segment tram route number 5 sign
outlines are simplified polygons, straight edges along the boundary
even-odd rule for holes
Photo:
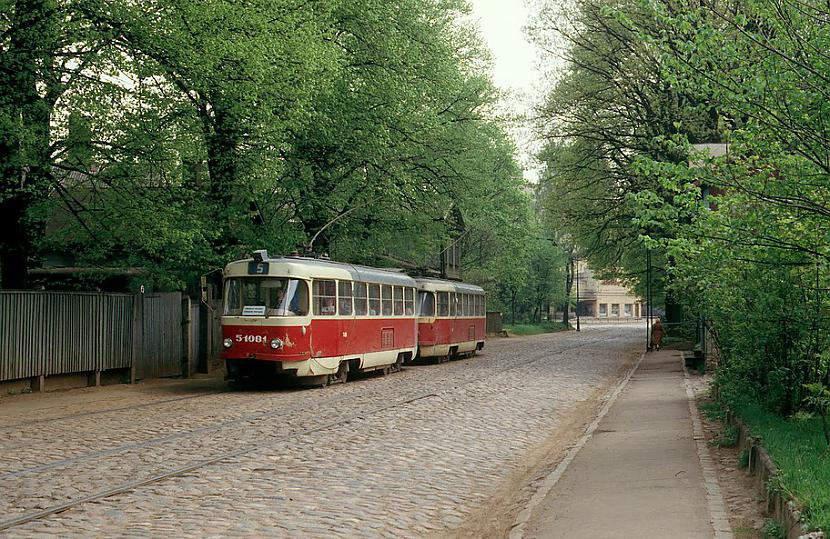
[[[259,262],[253,261],[248,263],[248,275],[268,275],[269,271],[269,262]]]

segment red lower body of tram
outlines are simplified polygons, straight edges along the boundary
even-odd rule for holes
[[[484,347],[486,327],[486,319],[482,317],[460,317],[458,318],[448,318],[420,319],[418,326],[418,355],[423,358],[435,358],[441,360],[472,355]]]
[[[417,347],[417,323],[415,318],[377,318],[313,317],[302,322],[274,319],[267,319],[253,323],[244,322],[223,324],[222,328],[225,345],[222,356],[226,361],[230,379],[280,373],[300,377],[339,377],[348,372],[394,368],[414,357]]]

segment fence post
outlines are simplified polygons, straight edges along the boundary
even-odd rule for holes
[[[197,366],[198,372],[207,374],[208,370],[210,343],[210,332],[212,317],[204,300],[199,303],[200,312],[199,315],[199,337],[200,341],[199,348],[199,356]]]
[[[133,319],[132,330],[133,336],[132,359],[130,367],[130,383],[134,384],[137,378],[143,377],[143,369],[141,369],[141,364],[143,352],[143,315],[142,294],[133,294]]]
[[[183,353],[183,360],[182,377],[189,378],[192,372],[193,350],[191,307],[191,299],[187,296],[183,296],[181,301],[182,307],[182,322],[181,327],[182,333]]]

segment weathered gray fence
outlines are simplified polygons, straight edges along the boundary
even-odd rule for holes
[[[28,291],[0,291],[0,381],[75,373],[92,373],[117,369],[134,369],[134,376],[140,378],[188,374],[186,349],[183,345],[183,333],[190,330],[183,325],[181,293],[141,295]]]
[[[0,291],[0,381],[44,375],[103,370],[130,367],[134,356],[133,345],[133,328],[135,320],[134,299],[131,295],[90,293],[63,293],[28,291]]]

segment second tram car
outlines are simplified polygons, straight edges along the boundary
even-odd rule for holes
[[[224,270],[224,310],[222,318],[223,354],[230,379],[286,374],[317,384],[345,381],[350,371],[397,370],[403,362],[413,359],[417,348],[416,281],[403,273],[304,257],[269,258],[266,251],[257,251],[253,258],[229,263]]]
[[[419,357],[435,359],[441,362],[457,357],[473,355],[484,347],[486,328],[485,293],[481,287],[464,283],[435,279],[416,279],[419,297],[418,339],[419,343]]]

